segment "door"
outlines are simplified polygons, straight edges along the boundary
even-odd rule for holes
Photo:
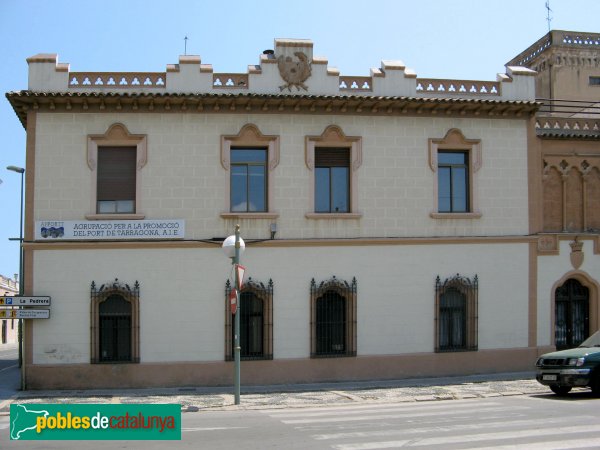
[[[555,344],[558,350],[577,346],[589,336],[589,290],[575,279],[569,279],[555,291]]]

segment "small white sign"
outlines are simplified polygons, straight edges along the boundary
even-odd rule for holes
[[[100,220],[78,221],[36,221],[35,228],[35,240],[42,241],[87,240],[146,240],[185,239],[185,221],[180,219],[165,219],[163,220]]]
[[[50,315],[50,310],[46,309],[41,310],[33,309],[7,309],[3,310],[0,310],[0,318],[23,319],[48,319]]]

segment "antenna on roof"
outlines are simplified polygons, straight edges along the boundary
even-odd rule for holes
[[[184,55],[187,55],[187,43],[188,39],[187,34],[184,38]]]
[[[551,29],[551,22],[552,18],[550,14],[552,11],[550,7],[550,0],[546,0],[545,6],[547,10],[547,17],[546,19],[548,23],[548,30],[550,33]]]

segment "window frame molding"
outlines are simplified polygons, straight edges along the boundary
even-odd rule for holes
[[[108,282],[101,285],[100,288],[96,288],[96,283],[92,280],[90,291],[91,298],[90,317],[90,346],[90,364],[133,364],[140,363],[140,348],[139,297],[140,285],[136,279],[132,289],[128,284],[121,283],[116,277],[113,282]],[[118,295],[122,297],[131,304],[131,361],[100,361],[100,330],[99,317],[100,303],[106,300],[113,295]]]
[[[350,283],[344,280],[339,280],[334,275],[331,279],[320,282],[317,286],[314,277],[311,281],[310,296],[310,358],[317,359],[324,358],[357,357],[357,281],[355,276]],[[344,330],[346,338],[346,350],[344,354],[323,354],[317,353],[317,300],[329,291],[333,291],[345,299],[346,317],[346,330]]]
[[[444,138],[428,138],[428,158],[429,166],[434,174],[433,181],[433,211],[430,213],[430,217],[436,219],[477,219],[483,216],[479,209],[478,182],[478,173],[482,165],[482,145],[480,139],[467,139],[459,128],[453,128],[448,130]],[[439,188],[438,159],[438,152],[450,151],[463,152],[468,155],[468,194],[469,212],[439,212],[438,193]]]
[[[141,170],[147,163],[147,135],[141,135],[131,134],[123,123],[112,123],[104,134],[98,135],[88,135],[87,140],[87,164],[92,173],[91,200],[90,213],[85,215],[85,218],[89,220],[140,220],[145,218],[145,215],[138,212],[141,204]],[[102,214],[97,212],[97,181],[98,147],[136,147],[136,189],[135,208],[136,212],[131,214]]]
[[[248,361],[273,360],[273,282],[270,278],[266,285],[249,277],[244,283],[240,294],[246,292],[250,292],[263,301],[263,357],[241,357],[241,360]],[[227,280],[225,286],[225,361],[234,361],[232,335],[232,329],[234,325],[234,319],[231,310],[231,303],[229,297],[232,288],[230,280]]]
[[[221,165],[228,173],[225,198],[227,199],[227,207],[219,216],[225,219],[245,218],[254,219],[274,219],[279,217],[279,214],[273,210],[273,172],[279,163],[280,157],[280,137],[277,135],[264,135],[256,125],[249,123],[241,127],[237,135],[221,135],[220,144],[220,159]],[[267,169],[266,184],[267,193],[266,197],[267,205],[267,212],[231,212],[231,173],[230,173],[231,161],[230,157],[232,148],[244,148],[267,149],[267,158],[266,165]]]
[[[305,136],[305,163],[310,172],[309,193],[310,211],[304,215],[308,219],[360,219],[363,214],[358,212],[358,169],[361,167],[363,159],[362,150],[362,137],[358,136],[346,136],[341,127],[337,125],[329,125],[324,130],[322,134],[318,136]],[[348,148],[350,152],[349,177],[349,212],[345,213],[315,213],[315,148]]]
[[[478,287],[479,281],[477,273],[472,279],[464,277],[457,273],[455,276],[448,278],[442,282],[439,275],[436,277],[435,286],[435,306],[434,339],[435,353],[448,353],[470,351],[478,351]],[[440,334],[441,298],[447,290],[452,288],[455,289],[465,296],[466,303],[465,308],[465,348],[443,349],[440,346]]]

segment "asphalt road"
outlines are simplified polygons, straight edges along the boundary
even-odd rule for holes
[[[3,370],[17,365],[18,361],[18,349],[14,346],[0,346],[0,374]],[[9,348],[2,348],[7,347]]]
[[[550,393],[455,400],[392,403],[377,401],[368,401],[349,404],[325,404],[317,406],[275,408],[205,410],[182,414],[182,441],[9,441],[7,433],[9,416],[0,417],[0,448],[53,449],[244,449],[311,449],[364,450],[386,448],[415,447],[425,449],[531,449],[600,448],[600,399],[593,398],[588,391],[579,391],[563,399]]]

